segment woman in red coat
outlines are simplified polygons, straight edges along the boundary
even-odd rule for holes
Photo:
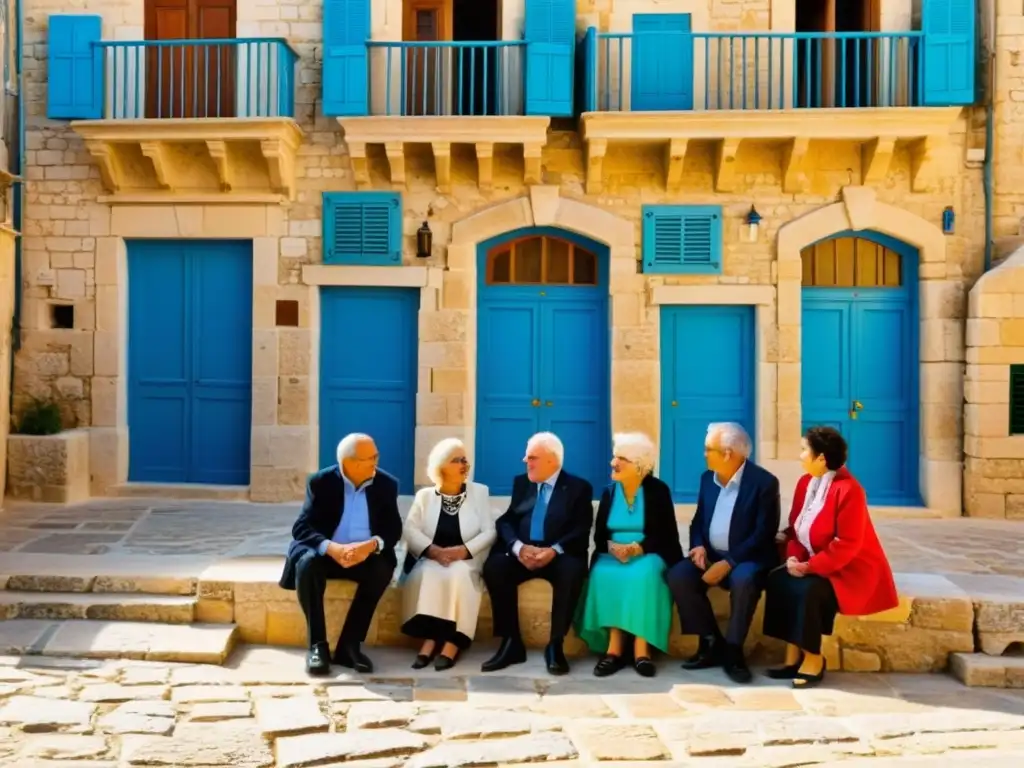
[[[836,613],[860,617],[897,607],[898,599],[892,572],[869,516],[865,491],[845,467],[848,445],[836,429],[821,426],[809,428],[802,443],[801,464],[806,474],[798,481],[787,528],[785,564],[769,574],[766,592],[764,634],[787,642],[785,666],[768,671],[770,678],[791,679],[795,688],[811,687],[823,681],[826,664],[821,652],[821,637],[832,633]]]

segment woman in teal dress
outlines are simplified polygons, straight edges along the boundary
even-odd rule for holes
[[[672,616],[672,599],[664,577],[665,571],[683,558],[673,503],[668,485],[651,474],[656,457],[656,448],[648,436],[638,433],[615,435],[611,475],[613,482],[603,491],[595,523],[595,548],[581,617],[578,623],[578,634],[592,651],[603,654],[594,669],[595,676],[604,677],[615,673],[626,665],[625,635],[633,637],[632,657],[635,669],[642,676],[653,677],[656,670],[651,658],[651,647],[667,652]]]

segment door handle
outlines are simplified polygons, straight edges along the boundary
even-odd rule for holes
[[[540,406],[541,401],[538,399],[534,399],[530,402],[533,407],[537,407]]]
[[[553,406],[553,402],[551,401],[546,401],[546,405],[547,407],[551,407]]]
[[[677,401],[673,400],[672,402],[671,400],[671,407],[677,407]]]
[[[858,411],[863,409],[863,404],[858,400],[854,400],[852,405],[854,410]]]

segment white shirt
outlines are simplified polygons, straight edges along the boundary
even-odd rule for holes
[[[811,555],[815,554],[810,541],[810,531],[816,519],[823,509],[831,485],[836,472],[829,471],[819,478],[812,478],[806,490],[803,506],[794,526],[795,533],[797,540]]]
[[[538,498],[539,500],[540,486],[543,485],[548,486],[548,501],[549,505],[558,478],[560,474],[560,469],[554,472],[546,481],[537,484]],[[512,552],[515,557],[519,557],[520,552],[525,543],[517,540],[512,546]],[[552,546],[557,554],[563,554],[563,551],[559,543]]]
[[[716,485],[721,489],[717,499],[709,526],[709,544],[720,556],[728,553],[731,522],[745,466],[745,461],[735,473],[728,483],[723,486],[716,473],[712,475]]]

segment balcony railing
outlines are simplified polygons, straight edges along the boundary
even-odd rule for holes
[[[104,77],[104,113],[107,119],[176,118],[223,118],[294,117],[295,66],[299,57],[285,40],[276,38],[248,39],[207,39],[152,41],[102,41],[95,44],[101,49]]]
[[[372,114],[391,116],[418,116],[523,115],[523,78],[526,43],[521,41],[463,42],[395,42],[369,41],[368,45],[370,58],[370,105]]]
[[[914,106],[922,104],[924,32],[788,33],[705,33],[671,32],[601,33],[590,27],[584,39],[584,111],[779,110],[797,108],[848,108]]]

